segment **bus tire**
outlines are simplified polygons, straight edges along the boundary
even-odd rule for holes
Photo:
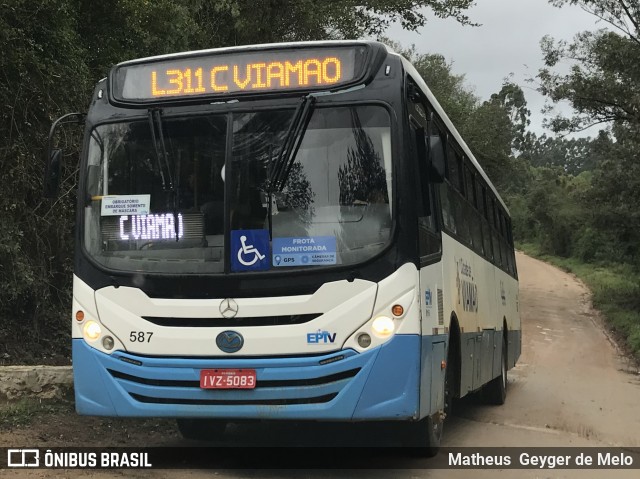
[[[507,379],[507,349],[506,332],[505,330],[501,356],[501,372],[499,376],[495,378],[485,385],[482,395],[486,403],[496,405],[503,405],[506,399]]]
[[[445,375],[444,398],[444,411],[447,418],[453,414],[459,382],[459,342],[458,335],[451,334],[449,340]]]
[[[444,414],[440,412],[436,413],[410,425],[410,433],[408,434],[409,442],[407,445],[413,448],[418,456],[425,457],[432,457],[438,454],[440,446],[442,435],[444,419]]]
[[[183,419],[177,419],[177,425],[180,432],[184,439],[200,441],[213,441],[221,438],[224,434],[226,428],[227,422],[219,419],[207,419],[185,418]]]

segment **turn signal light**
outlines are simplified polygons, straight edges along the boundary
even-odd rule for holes
[[[399,317],[403,315],[404,313],[404,309],[401,305],[397,304],[392,307],[392,312],[394,316]]]
[[[82,322],[84,319],[84,313],[82,310],[78,310],[75,315],[75,318],[78,322]]]

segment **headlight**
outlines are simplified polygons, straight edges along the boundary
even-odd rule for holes
[[[83,328],[84,338],[89,341],[94,341],[98,339],[101,334],[101,327],[97,322],[93,321],[88,321]]]
[[[387,337],[393,334],[395,329],[394,323],[392,319],[384,316],[381,316],[374,319],[372,323],[372,329],[375,334],[380,337]]]

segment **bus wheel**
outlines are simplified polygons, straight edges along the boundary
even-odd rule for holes
[[[506,399],[507,377],[507,367],[506,344],[506,337],[502,347],[501,360],[501,370],[500,375],[486,384],[482,391],[482,395],[486,403],[496,405],[503,405]]]
[[[444,411],[447,418],[453,414],[455,401],[455,385],[458,383],[457,378],[458,371],[457,348],[456,344],[450,341],[446,365],[444,392]]]
[[[203,419],[190,418],[186,419],[177,419],[178,428],[183,438],[191,440],[204,441],[211,441],[219,439],[223,436],[226,428],[227,422],[222,420],[214,419]]]
[[[408,435],[409,442],[408,446],[415,448],[419,456],[428,457],[434,457],[438,452],[442,436],[444,420],[444,412],[440,411],[417,422],[409,424],[411,429]]]

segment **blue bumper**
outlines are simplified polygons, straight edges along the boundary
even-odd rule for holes
[[[144,357],[118,352],[108,355],[91,348],[81,339],[73,339],[73,356],[76,409],[79,414],[107,416],[150,417],[211,417],[237,419],[366,420],[390,420],[417,419],[420,415],[421,337],[416,335],[398,335],[383,345],[362,354],[350,349],[319,356],[292,358],[186,359],[167,357]],[[251,390],[204,390],[199,387],[200,369],[248,368],[257,370],[257,387]]]

